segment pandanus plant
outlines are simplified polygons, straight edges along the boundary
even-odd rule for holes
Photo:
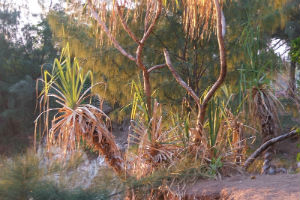
[[[134,91],[134,97],[132,105],[131,122],[131,128],[132,132],[129,136],[129,145],[133,146],[135,143],[137,146],[137,150],[136,154],[132,156],[135,160],[132,164],[132,171],[136,176],[138,178],[148,175],[155,169],[171,162],[175,159],[179,151],[179,146],[177,141],[174,135],[175,128],[173,128],[166,130],[163,123],[162,110],[161,105],[155,99],[153,105],[152,115],[149,117],[145,97],[143,94],[141,83],[135,83],[133,80],[132,88]]]
[[[273,138],[277,135],[278,126],[279,122],[277,110],[281,107],[279,100],[273,95],[271,90],[265,85],[257,87],[253,87],[251,91],[252,95],[251,104],[253,108],[252,112],[252,116],[257,118],[261,127],[262,143],[264,143]],[[272,170],[271,163],[273,151],[273,147],[271,145],[264,153],[264,161],[262,171],[262,173],[266,174],[270,174],[274,173]]]
[[[250,22],[244,27],[241,37],[241,43],[244,50],[244,54],[249,61],[240,69],[243,84],[241,84],[242,91],[244,91],[250,105],[249,112],[250,119],[253,119],[255,125],[259,126],[261,130],[262,142],[263,143],[275,137],[279,129],[278,125],[279,125],[278,113],[277,111],[283,108],[279,100],[276,98],[272,89],[271,81],[270,77],[274,71],[274,67],[278,66],[278,58],[269,47],[261,45],[261,31],[259,26],[254,28]],[[273,151],[273,147],[271,145],[264,153],[264,162],[262,170],[262,173],[266,174],[270,174],[274,173],[273,167],[271,165]]]
[[[76,58],[71,58],[68,45],[62,51],[60,59],[55,59],[53,66],[52,72],[45,70],[42,75],[42,78],[38,79],[37,84],[42,84],[43,89],[38,95],[41,113],[37,118],[35,122],[37,127],[38,120],[44,122],[44,133],[42,137],[46,139],[46,143],[48,150],[54,145],[58,145],[66,152],[71,151],[79,147],[82,142],[94,147],[99,153],[105,157],[106,161],[114,170],[117,174],[122,176],[125,172],[124,167],[124,161],[121,153],[119,150],[109,129],[110,119],[101,109],[101,105],[99,108],[90,104],[86,103],[92,96],[91,92],[92,88],[103,83],[99,83],[93,84],[93,74],[89,71],[85,72],[80,66]],[[54,111],[53,117],[50,118],[49,112]],[[86,87],[89,81],[91,85]],[[53,107],[54,104],[58,107]]]

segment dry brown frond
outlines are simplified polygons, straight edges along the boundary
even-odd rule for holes
[[[278,130],[280,122],[279,121],[278,114],[278,110],[282,110],[283,108],[282,104],[280,102],[276,96],[266,87],[268,86],[262,86],[259,88],[256,87],[252,88],[252,98],[250,104],[249,102],[251,115],[254,120],[254,123],[259,123],[267,121],[269,117],[274,127],[273,132],[274,130],[274,135],[277,135]]]
[[[252,117],[257,118],[260,125],[263,142],[267,141],[278,135],[279,123],[278,115],[277,110],[281,107],[281,103],[279,101],[265,85],[261,86],[252,88],[252,98],[251,103],[253,110]],[[273,150],[270,146],[264,153],[264,162],[262,170],[262,173],[272,173],[271,165]]]
[[[148,30],[151,25],[153,21],[155,21],[158,5],[161,4],[161,0],[138,0],[140,1],[132,0],[86,0],[88,6],[82,4],[82,1],[78,0],[70,0],[69,7],[67,10],[77,17],[77,18],[89,23],[90,18],[91,14],[95,20],[98,17],[105,25],[111,36],[115,38],[121,30],[125,30],[129,35],[135,42],[139,43],[143,35],[140,38],[133,33],[130,27],[133,24],[137,23],[144,24],[144,33]],[[107,32],[103,28],[98,28],[97,23],[93,23],[94,27],[93,27],[97,40],[98,38],[101,45],[104,41],[104,39],[107,35]],[[114,43],[110,40],[108,40],[109,45]],[[98,16],[95,18],[93,11]],[[87,6],[90,9],[86,9]]]
[[[159,166],[164,164],[171,163],[176,157],[179,150],[178,146],[174,142],[174,137],[170,136],[170,133],[174,130],[164,131],[162,125],[162,119],[161,108],[159,104],[155,101],[153,109],[153,113],[152,117],[148,126],[142,123],[132,122],[131,124],[132,130],[136,135],[131,134],[130,138],[134,139],[136,144],[138,145],[138,148],[135,160],[133,164],[133,171],[137,176],[139,178],[146,175],[150,173]]]
[[[49,150],[52,145],[59,145],[65,152],[79,148],[81,141],[85,141],[87,145],[96,147],[102,156],[103,155],[110,166],[113,166],[114,170],[119,174],[125,173],[122,165],[124,165],[122,157],[115,143],[113,136],[110,131],[106,127],[108,126],[101,120],[105,119],[110,124],[108,117],[100,109],[88,104],[79,106],[75,110],[65,107],[61,108],[52,121],[52,126],[49,132],[47,139],[47,145]]]
[[[213,0],[183,0],[184,11],[183,14],[183,21],[184,29],[188,36],[192,39],[196,39],[202,37],[206,34],[209,36],[211,31],[217,27],[213,24],[215,24],[216,18],[216,13]],[[220,3],[222,4],[222,0]]]
[[[226,115],[225,121],[226,123],[224,127],[227,133],[227,138],[226,138],[229,149],[231,153],[228,155],[231,155],[227,160],[231,161],[239,165],[245,160],[245,153],[247,146],[246,141],[243,135],[243,123],[242,123],[238,120],[239,118],[239,114],[235,117],[230,110],[226,109],[225,113]]]

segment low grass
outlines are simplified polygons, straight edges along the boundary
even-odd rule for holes
[[[39,200],[91,200],[108,199],[109,192],[105,189],[101,189],[101,187],[84,189],[80,188],[72,188],[68,187],[73,183],[63,183],[58,178],[55,182],[52,177],[59,176],[68,176],[67,170],[68,171],[77,167],[72,165],[77,162],[71,162],[65,167],[56,163],[52,163],[52,165],[45,166],[43,160],[44,156],[40,156],[33,151],[29,150],[25,154],[16,156],[11,158],[2,158],[0,165],[0,200],[26,200],[30,199]],[[77,173],[81,173],[77,171]]]

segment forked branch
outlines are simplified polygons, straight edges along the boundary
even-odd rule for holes
[[[157,6],[156,10],[155,17],[152,22],[148,29],[146,30],[144,30],[144,34],[142,38],[139,43],[136,53],[136,63],[140,69],[147,73],[147,70],[145,65],[143,64],[142,59],[142,54],[145,41],[147,40],[154,28],[154,27],[158,20],[161,13],[162,7],[162,0],[158,0],[157,2]]]
[[[156,11],[155,16],[152,22],[147,30],[145,30],[143,37],[140,42],[140,43],[144,43],[147,40],[151,33],[154,28],[154,27],[158,20],[162,10],[162,0],[157,0],[157,7]]]
[[[204,109],[205,110],[207,106],[209,101],[213,96],[218,88],[221,86],[225,79],[227,71],[226,55],[224,41],[222,33],[222,13],[220,5],[218,0],[214,0],[214,4],[216,9],[217,21],[217,36],[219,49],[220,59],[220,72],[219,76],[217,80],[210,89],[204,98],[202,104],[202,109]],[[225,24],[225,19],[223,16],[224,19],[223,20]]]
[[[116,4],[118,15],[124,29],[133,40],[138,44],[140,44],[140,41],[139,40],[131,30],[128,26],[124,18],[123,19],[123,14],[120,7],[116,1]]]
[[[199,98],[196,94],[182,79],[177,73],[172,65],[169,55],[168,51],[165,49],[164,50],[165,59],[168,67],[178,83],[182,86],[195,101],[198,107],[197,125],[196,130],[197,128],[197,137],[200,142],[201,139],[203,126],[207,107],[209,102],[217,90],[221,86],[225,79],[227,71],[226,56],[224,41],[223,35],[222,33],[223,31],[225,35],[225,31],[226,30],[222,31],[222,21],[223,19],[223,24],[225,27],[225,18],[226,17],[222,16],[222,11],[219,2],[219,0],[214,0],[214,4],[216,13],[217,35],[219,49],[220,59],[220,72],[219,76],[217,80],[209,90],[203,99],[201,103]]]

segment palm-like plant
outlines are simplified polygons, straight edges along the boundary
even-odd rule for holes
[[[276,136],[279,122],[277,110],[280,105],[280,103],[277,98],[273,95],[271,91],[266,85],[263,85],[259,87],[253,87],[251,91],[252,91],[251,106],[252,104],[252,116],[257,118],[259,122],[261,128],[262,140],[262,144]],[[263,166],[262,173],[267,174],[271,174],[271,163],[273,151],[272,145],[264,153],[264,161]]]
[[[268,49],[268,47],[262,45],[260,27],[253,28],[250,22],[245,27],[242,34],[241,41],[243,42],[242,47],[244,48],[245,54],[249,59],[246,67],[241,69],[241,75],[242,73],[244,78],[246,72],[248,77],[243,79],[244,83],[241,87],[245,87],[242,91],[248,91],[247,95],[250,107],[249,110],[250,118],[254,119],[253,121],[260,126],[263,143],[275,136],[277,131],[279,122],[277,110],[281,108],[282,106],[277,98],[273,95],[273,91],[271,89],[271,79],[267,76],[273,72],[272,68],[278,64],[276,57],[272,54],[272,50]],[[264,152],[264,162],[262,172],[267,174],[271,172],[272,146]]]
[[[135,89],[131,117],[133,119],[131,122],[131,127],[133,134],[129,135],[129,139],[133,141],[128,144],[136,143],[138,148],[136,154],[132,156],[135,157],[135,163],[132,163],[133,173],[139,178],[146,175],[150,173],[156,168],[164,164],[169,163],[172,161],[178,152],[177,140],[173,134],[171,133],[176,129],[172,129],[167,131],[163,130],[162,115],[161,105],[155,100],[153,104],[153,109],[151,117],[148,114],[147,108],[143,94],[141,84],[137,84],[133,81],[132,87]]]
[[[94,84],[87,88],[86,87],[88,80],[93,81],[92,74],[90,71],[86,72],[80,67],[76,58],[72,59],[71,58],[68,45],[63,49],[60,59],[55,59],[52,72],[45,70],[42,78],[38,80],[38,83],[42,83],[43,88],[39,96],[40,102],[41,113],[36,120],[36,124],[44,114],[44,124],[46,135],[46,141],[48,149],[55,144],[59,145],[64,151],[73,150],[79,147],[82,141],[86,141],[87,145],[94,146],[105,158],[107,162],[119,175],[124,174],[124,165],[122,156],[114,140],[113,136],[107,127],[110,122],[109,117],[99,108],[85,102],[91,97],[91,89],[95,86],[101,84],[101,83]],[[49,111],[55,111],[53,118],[49,120]],[[54,100],[58,107],[52,107],[50,99]],[[51,121],[51,127],[49,126],[48,121]]]

